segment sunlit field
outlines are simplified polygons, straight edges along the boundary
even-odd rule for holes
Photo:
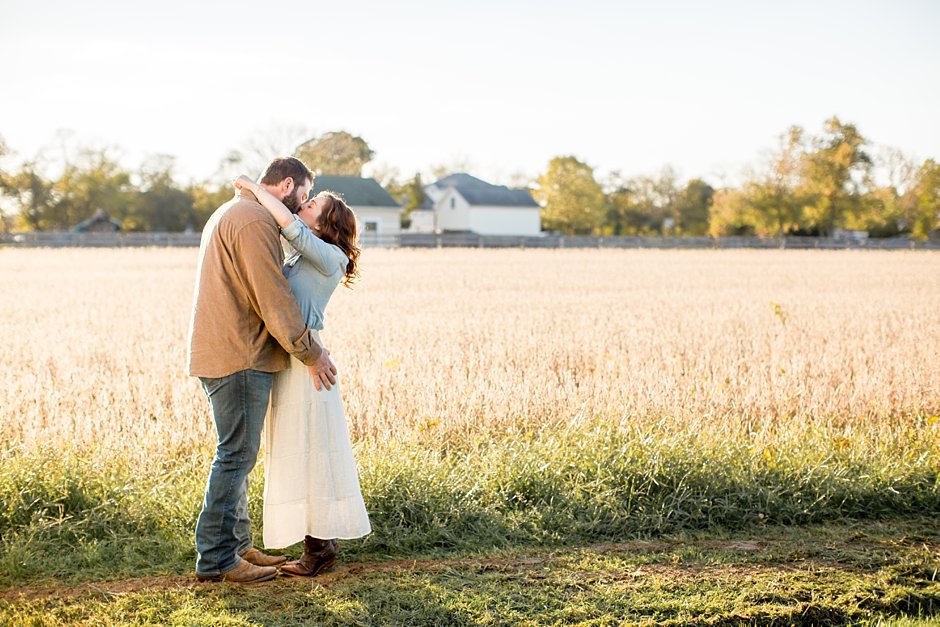
[[[216,435],[198,382],[185,374],[185,350],[197,250],[0,250],[0,623],[27,624],[403,624],[636,623],[874,624],[940,613],[940,540],[935,525],[940,509],[940,253],[855,251],[365,250],[359,284],[337,293],[327,312],[325,337],[340,373],[372,535],[343,544],[340,565],[321,582],[279,583],[250,593],[227,587],[193,588],[193,533]],[[248,488],[256,543],[260,543],[261,463]]]
[[[750,441],[760,448],[794,446],[803,438],[826,440],[841,448],[875,447],[931,428],[940,408],[940,254],[834,251],[366,250],[362,277],[353,290],[339,289],[328,309],[324,337],[340,370],[351,431],[356,442],[403,441],[441,447],[547,431],[585,429],[600,424],[626,430],[689,433],[706,440]],[[0,250],[0,378],[0,439],[9,456],[47,444],[145,460],[207,445],[214,434],[199,383],[185,374],[185,352],[196,257],[195,249],[73,250]]]

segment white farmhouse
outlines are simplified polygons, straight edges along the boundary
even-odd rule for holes
[[[360,238],[362,245],[393,245],[395,238],[400,232],[400,223],[402,208],[394,199],[375,179],[350,176],[316,175],[312,195],[327,190],[339,193],[356,214],[359,224]]]
[[[423,207],[412,212],[413,230],[427,230],[429,211],[433,211],[434,229],[439,232],[471,232],[483,235],[539,236],[541,232],[540,207],[526,189],[512,189],[505,186],[491,184],[465,173],[454,173],[424,188],[428,200]]]

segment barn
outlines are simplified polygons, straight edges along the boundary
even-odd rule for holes
[[[78,233],[113,233],[121,230],[122,225],[119,221],[112,219],[103,209],[98,209],[91,217],[74,226],[70,231]]]

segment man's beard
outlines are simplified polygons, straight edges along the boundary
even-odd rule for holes
[[[298,199],[295,193],[293,191],[287,194],[281,201],[289,210],[291,213],[296,214],[299,210],[301,204]]]

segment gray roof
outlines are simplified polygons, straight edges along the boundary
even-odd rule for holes
[[[502,185],[494,185],[465,173],[456,173],[445,177],[433,184],[440,188],[455,188],[467,202],[473,205],[523,207],[539,207],[527,189],[512,189]]]
[[[316,175],[311,196],[327,189],[341,194],[348,204],[354,209],[361,207],[400,207],[400,205],[375,179],[350,176],[324,175]]]

